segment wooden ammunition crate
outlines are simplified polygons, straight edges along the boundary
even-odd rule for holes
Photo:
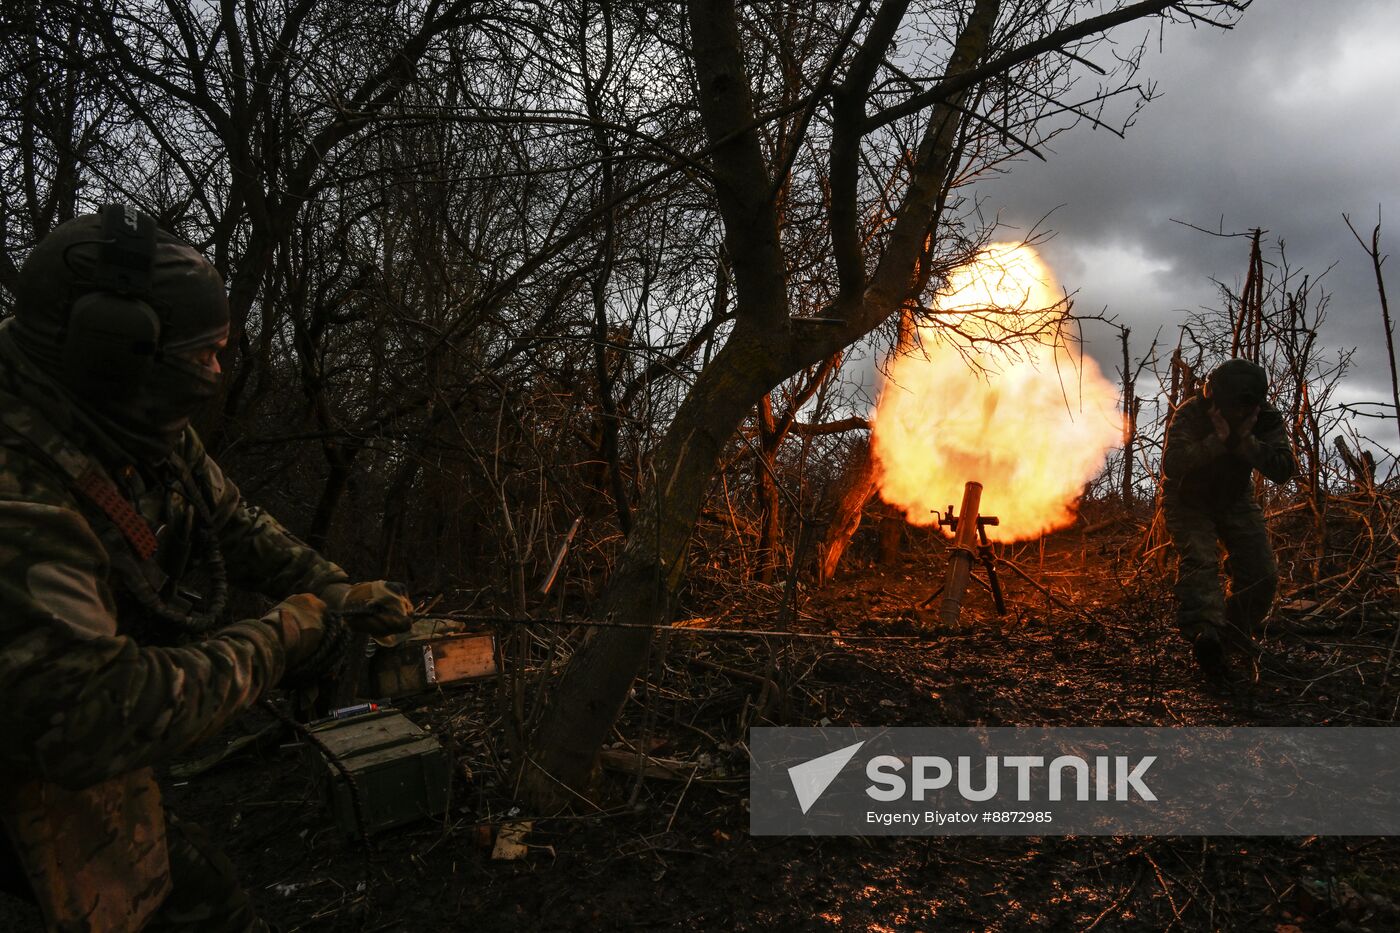
[[[440,686],[463,682],[493,675],[496,671],[494,637],[491,633],[465,633],[433,636],[414,636],[407,641],[391,648],[380,648],[369,661],[369,689],[366,696],[376,698],[401,696]]]
[[[310,729],[353,777],[363,809],[366,832],[373,833],[444,812],[448,805],[451,770],[449,758],[437,739],[396,711],[382,710],[313,725]],[[328,803],[338,828],[349,837],[359,834],[351,790],[337,769],[314,746],[307,744],[308,757],[321,776]]]

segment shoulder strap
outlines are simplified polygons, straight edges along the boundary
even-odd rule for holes
[[[157,541],[149,526],[98,464],[51,429],[46,430],[32,417],[21,413],[16,406],[0,406],[0,424],[27,442],[29,446],[64,475],[70,488],[104,515],[120,533],[122,538],[143,562],[151,559],[157,551]]]
[[[146,521],[103,473],[93,464],[80,476],[71,482],[72,487],[107,517],[120,532],[122,536],[142,561],[150,560],[157,552],[158,542]]]

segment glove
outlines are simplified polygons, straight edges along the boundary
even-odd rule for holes
[[[263,617],[262,621],[271,625],[279,631],[286,655],[286,668],[291,670],[313,655],[320,646],[325,633],[327,605],[318,597],[308,592],[289,597]]]
[[[408,632],[412,623],[410,616],[413,606],[410,600],[402,594],[402,585],[385,581],[372,581],[350,585],[338,607],[347,627],[354,631],[370,635],[378,640],[392,640],[392,636]]]

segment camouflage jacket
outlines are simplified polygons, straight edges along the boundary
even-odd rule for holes
[[[1168,424],[1163,455],[1164,490],[1167,500],[1212,508],[1224,506],[1251,495],[1251,478],[1255,469],[1274,483],[1284,483],[1292,477],[1295,470],[1294,456],[1280,411],[1267,403],[1262,405],[1251,433],[1230,450],[1216,435],[1207,400],[1197,395],[1183,403],[1172,415]]]
[[[190,643],[150,637],[151,627],[131,615],[132,602],[122,598],[135,571],[168,595],[192,572],[192,534],[199,521],[180,484],[145,483],[137,472],[104,470],[59,391],[29,364],[0,324],[0,736],[1,814],[36,887],[70,884],[64,877],[36,878],[46,869],[56,873],[62,860],[50,852],[25,852],[25,820],[32,834],[55,833],[54,818],[80,805],[101,812],[116,862],[146,860],[157,875],[164,862],[163,823],[150,766],[213,734],[280,680],[287,659],[279,628],[257,619],[235,622]],[[272,517],[242,503],[238,491],[206,454],[193,430],[187,430],[177,454],[197,488],[204,492],[231,583],[277,599],[347,581],[345,572],[288,534]],[[94,469],[121,491],[156,533],[155,558],[142,561],[103,514],[73,489],[74,463]],[[158,903],[165,889],[156,886],[146,893]],[[98,876],[91,884],[111,888],[112,880]]]

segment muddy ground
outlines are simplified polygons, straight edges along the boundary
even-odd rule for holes
[[[921,641],[673,636],[656,650],[618,728],[618,769],[605,773],[602,809],[567,819],[534,820],[521,859],[492,859],[498,827],[533,816],[516,809],[502,780],[497,693],[488,682],[403,703],[410,716],[446,740],[459,765],[449,818],[380,834],[369,854],[333,829],[299,752],[285,734],[194,778],[165,777],[169,805],[222,839],[264,915],[287,930],[597,929],[1008,930],[1400,930],[1400,843],[1368,838],[752,838],[747,834],[745,729],[754,724],[1061,725],[1375,725],[1394,721],[1400,675],[1386,673],[1396,621],[1371,604],[1335,604],[1320,615],[1289,592],[1269,627],[1260,668],[1221,688],[1204,683],[1175,633],[1160,570],[1134,564],[1131,534],[1114,543],[1072,535],[1010,555],[1065,606],[1003,569],[1011,612],[998,621],[982,588],[971,589],[961,629]],[[943,564],[942,546],[925,542],[892,567],[856,566],[823,590],[802,598],[796,630],[814,635],[884,636],[917,634],[933,617],[914,608],[937,584]],[[751,586],[702,600],[703,580],[694,585],[688,613],[729,628],[773,628],[787,593]],[[688,764],[638,777],[626,765],[638,744],[660,759]],[[9,902],[0,920],[20,929],[34,918]],[[268,720],[251,714],[231,734],[256,729]]]

